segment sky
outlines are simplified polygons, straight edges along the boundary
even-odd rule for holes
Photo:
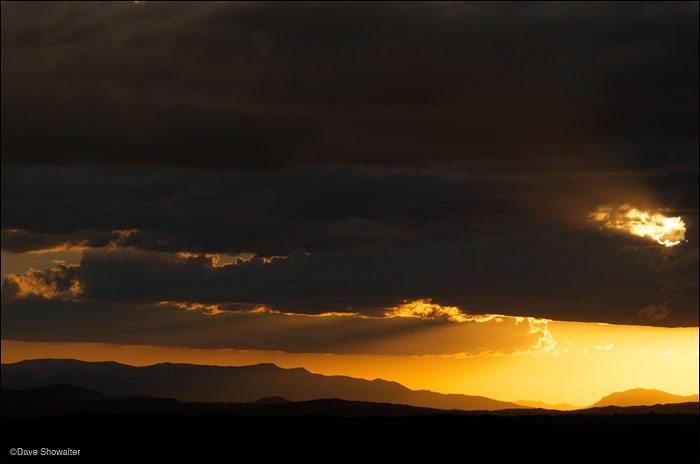
[[[40,357],[67,357],[143,364],[167,361],[233,365],[268,362],[320,372],[399,381],[409,387],[506,399],[589,404],[612,391],[646,386],[684,395],[698,392],[698,2],[548,3],[466,3],[2,2],[2,237],[2,360],[7,362]]]

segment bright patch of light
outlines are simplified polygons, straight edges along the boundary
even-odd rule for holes
[[[686,228],[681,217],[669,217],[657,212],[643,211],[626,204],[615,208],[607,206],[602,206],[588,216],[595,222],[602,223],[602,226],[609,229],[622,230],[637,236],[650,238],[662,245],[668,247],[677,245],[684,241]]]
[[[406,301],[401,305],[391,308],[385,313],[385,317],[394,318],[394,317],[413,318],[440,320],[448,320],[452,322],[462,323],[469,322],[487,322],[495,319],[498,323],[503,321],[501,315],[492,314],[482,315],[472,315],[462,312],[459,307],[447,306],[442,306],[438,304],[432,303],[431,299],[420,299],[410,302]]]

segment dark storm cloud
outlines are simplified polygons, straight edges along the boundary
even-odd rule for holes
[[[477,354],[485,352],[507,354],[530,349],[537,341],[538,335],[529,333],[529,323],[518,323],[514,318],[457,324],[441,321],[412,318],[378,318],[368,319],[340,316],[310,317],[269,313],[229,313],[212,316],[193,310],[185,310],[172,304],[127,304],[106,302],[50,300],[34,297],[25,299],[3,300],[2,323],[2,340],[70,342],[95,342],[144,345],[174,346],[210,349],[252,349],[307,353],[417,355],[456,353]]]
[[[32,341],[78,341],[152,345],[186,346],[200,348],[223,348],[280,350],[296,352],[354,352],[356,344],[396,334],[431,328],[442,324],[437,322],[412,319],[381,319],[371,320],[344,317],[322,318],[295,317],[262,313],[235,313],[206,316],[197,311],[183,310],[171,304],[154,305],[107,302],[51,300],[35,297],[23,299],[3,299],[2,338]],[[443,344],[446,353],[462,351],[452,342]],[[402,354],[424,354],[403,347],[396,350]]]
[[[55,170],[6,168],[2,174],[2,201],[3,249],[13,251],[37,250],[62,243],[90,245],[113,241],[122,246],[132,246],[149,250],[224,253],[251,252],[264,255],[286,254],[296,251],[326,251],[385,246],[415,246],[416,237],[425,238],[436,230],[460,228],[487,229],[498,226],[499,216],[517,213],[517,205],[509,204],[520,193],[533,187],[525,185],[513,193],[514,183],[470,182],[424,172],[372,171],[354,169],[312,168],[275,175],[193,173],[180,171],[151,171],[72,169]],[[115,230],[132,231],[119,237]]]
[[[514,238],[506,233],[499,233],[472,245],[407,250],[310,254],[298,253],[266,262],[261,258],[215,268],[209,256],[185,257],[175,254],[137,251],[122,249],[86,251],[79,269],[73,275],[81,291],[79,297],[92,301],[137,304],[175,301],[220,304],[224,311],[234,311],[254,305],[264,305],[279,311],[309,314],[344,312],[377,316],[406,300],[432,298],[435,303],[459,306],[463,311],[474,314],[490,313],[544,317],[553,319],[623,323],[638,323],[677,326],[697,325],[697,270],[680,269],[680,279],[671,294],[659,281],[651,264],[655,259],[687,265],[682,251],[648,246],[643,239],[631,240],[637,247],[629,247],[630,240],[619,236],[603,241],[592,231],[559,231],[555,244],[542,230],[528,229]],[[648,321],[641,310],[661,300],[668,300],[669,317]],[[674,279],[672,266],[667,264],[667,279]],[[11,300],[15,295],[3,289]]]
[[[300,251],[317,252],[388,248],[411,249],[437,245],[476,242],[495,233],[536,227],[555,240],[557,227],[581,227],[589,213],[602,204],[621,204],[632,201],[639,208],[663,209],[690,222],[689,237],[696,233],[692,220],[697,214],[697,164],[686,157],[683,164],[657,171],[568,170],[516,164],[509,171],[480,162],[442,170],[420,171],[312,167],[276,174],[190,172],[175,170],[67,168],[54,169],[5,167],[2,172],[2,250],[17,252],[72,246],[100,247],[109,244],[158,251],[274,255],[283,255]],[[545,224],[554,228],[544,232]]]
[[[149,3],[134,5],[129,2],[35,4],[7,2],[2,5],[2,164],[127,163],[269,170],[307,163],[397,163],[421,166],[437,161],[530,155],[586,160],[615,158],[651,166],[659,164],[626,148],[642,139],[698,146],[698,3],[340,3]]]
[[[678,287],[669,294],[652,270],[650,260],[672,252],[658,248],[625,251],[626,238],[612,238],[604,244],[593,232],[558,231],[555,244],[545,231],[534,228],[519,232],[515,240],[506,233],[498,233],[470,245],[433,247],[410,250],[309,254],[298,253],[266,263],[259,259],[213,269],[204,257],[184,260],[171,255],[130,252],[85,252],[79,275],[86,296],[99,300],[147,302],[161,301],[237,302],[263,304],[279,310],[304,313],[357,312],[374,315],[403,301],[430,298],[442,305],[455,305],[470,313],[483,314],[529,315],[554,319],[630,323],[647,322],[637,315],[639,310],[670,295],[672,312],[663,325],[697,325],[697,270],[679,269]],[[684,260],[683,251],[674,251],[677,256],[665,256],[665,262]],[[666,277],[671,281],[674,272],[669,271]]]
[[[64,233],[33,232],[25,230],[3,229],[1,233],[2,249],[18,253],[27,251],[63,249],[89,247],[93,248],[107,246],[113,241],[119,239],[119,234],[111,231],[80,230],[72,232]]]
[[[405,300],[431,298],[442,305],[456,305],[469,312],[526,315],[565,320],[682,325],[697,324],[697,196],[686,195],[697,188],[697,169],[689,158],[680,158],[685,163],[659,170],[580,170],[519,166],[494,171],[484,163],[452,169],[421,171],[312,167],[276,174],[191,172],[178,170],[69,168],[53,169],[6,167],[2,173],[3,250],[44,249],[47,244],[92,245],[108,242],[112,251],[86,251],[77,276],[85,297],[97,301],[118,301],[136,304],[164,301],[187,301],[211,304],[263,304],[278,310],[313,314],[331,311],[376,314]],[[681,214],[687,226],[686,243],[668,250],[649,240],[620,232],[599,230],[586,220],[588,214],[603,203],[621,204],[629,201],[640,207],[666,208],[670,214]],[[235,266],[213,267],[211,257],[181,257],[174,252],[291,255],[266,264],[260,257]],[[669,317],[648,321],[640,309],[668,300]]]
[[[217,304],[243,318],[240,308],[262,304],[281,311],[315,314],[331,311],[376,315],[405,300],[425,298],[469,312],[540,316],[553,319],[667,325],[698,325],[698,3],[292,3],[26,3],[2,4],[2,251],[21,252],[74,247],[87,248],[80,266],[30,272],[3,280],[3,308],[15,308],[8,336],[23,327],[22,314],[50,321],[65,311],[85,333],[106,322],[94,310],[141,321],[139,309],[153,310],[166,323],[170,314],[156,302],[173,301]],[[586,218],[597,206],[627,204],[684,217],[687,243],[665,250],[646,239],[591,227]],[[257,253],[251,261],[223,267],[212,266],[212,257],[178,257],[177,253]],[[260,257],[290,255],[267,263]]]

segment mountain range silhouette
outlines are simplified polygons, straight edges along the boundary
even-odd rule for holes
[[[266,397],[280,397],[290,401],[303,401],[324,398],[338,398],[355,401],[402,404],[419,407],[443,409],[482,410],[515,409],[524,407],[517,404],[478,396],[455,394],[445,394],[424,390],[411,390],[398,383],[380,379],[366,380],[343,376],[328,376],[312,373],[302,368],[285,369],[269,363],[235,367],[229,367],[167,363],[138,367],[111,362],[87,362],[68,359],[40,359],[2,365],[1,388],[13,390],[25,390],[33,387],[56,384],[68,384],[107,394],[122,394],[144,393],[158,397],[172,398],[183,401],[234,402],[250,402]]]
[[[501,409],[496,411],[423,408],[401,404],[343,400],[338,398],[327,398],[293,402],[281,397],[265,397],[248,403],[214,402],[184,402],[169,398],[159,398],[141,394],[133,395],[108,395],[72,385],[60,384],[32,388],[22,391],[2,389],[2,417],[24,418],[51,415],[102,414],[168,414],[210,416],[230,415],[235,416],[281,417],[300,416],[363,417],[405,417],[447,415],[485,415],[522,416],[562,414],[595,415],[684,414],[698,414],[698,402],[691,402],[622,407],[614,406],[596,407],[570,411],[538,408]]]
[[[527,407],[480,397],[413,391],[393,382],[313,374],[303,369],[283,369],[270,364],[236,367],[225,367],[173,364],[136,367],[113,363],[90,363],[71,360],[38,360],[2,365],[2,462],[35,462],[29,456],[12,456],[17,446],[27,449],[79,449],[81,454],[70,458],[73,462],[445,462],[698,462],[700,446],[698,427],[699,402],[642,406],[607,406],[567,411]],[[429,402],[447,407],[427,407],[408,404],[404,401]]]
[[[2,365],[1,380],[3,390],[19,390],[40,400],[42,392],[66,400],[73,396],[82,400],[108,396],[113,399],[119,395],[133,399],[138,396],[163,401],[169,398],[185,402],[205,402],[248,403],[259,406],[282,405],[331,398],[351,402],[402,405],[418,408],[439,410],[484,411],[529,409],[558,410],[573,410],[578,408],[570,405],[550,405],[539,402],[525,402],[511,403],[480,396],[445,394],[424,390],[411,390],[398,383],[380,379],[368,380],[342,376],[328,376],[312,373],[302,368],[285,369],[269,363],[246,366],[229,367],[167,363],[138,367],[112,362],[88,362],[69,359],[40,359]],[[660,404],[687,403],[698,402],[698,395],[680,396],[657,390],[633,389],[623,392],[617,392],[605,397],[588,408],[603,408],[609,406],[648,406]]]
[[[677,403],[692,402],[699,402],[699,394],[685,396],[677,395],[654,389],[635,388],[621,392],[616,392],[606,396],[591,406],[592,407],[619,406],[634,406]]]

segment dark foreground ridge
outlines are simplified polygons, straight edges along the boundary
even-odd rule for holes
[[[58,384],[32,388],[22,391],[2,389],[2,416],[16,418],[30,418],[48,415],[83,414],[166,414],[197,415],[272,416],[277,417],[300,416],[367,417],[400,417],[438,415],[455,415],[459,416],[474,415],[523,416],[544,415],[590,415],[699,414],[699,402],[624,407],[610,406],[567,411],[540,409],[464,410],[454,409],[448,410],[418,407],[402,404],[352,401],[335,398],[326,398],[293,402],[281,397],[266,397],[250,402],[184,402],[169,398],[159,398],[141,394],[135,395],[109,395],[66,384]]]
[[[403,404],[427,408],[477,410],[517,409],[525,406],[480,396],[456,394],[445,394],[424,390],[412,390],[396,382],[379,379],[368,380],[342,376],[328,376],[312,373],[302,368],[287,369],[268,363],[245,366],[216,366],[163,363],[150,366],[131,366],[113,362],[87,362],[70,359],[40,359],[23,361],[11,364],[2,364],[2,388],[16,390],[55,384],[68,384],[108,394],[119,395],[142,393],[163,398],[172,398],[184,401],[250,402],[265,397],[280,397],[293,401],[302,401],[323,398],[339,398],[356,401]]]
[[[21,391],[2,390],[2,462],[54,462],[58,457],[32,456],[10,456],[10,449],[36,450],[39,454],[42,448],[80,450],[79,455],[59,458],[73,462],[253,462],[697,462],[700,457],[700,423],[698,419],[698,402],[638,407],[609,407],[570,412],[537,409],[490,411],[450,411],[399,405],[327,399],[293,402],[280,398],[268,398],[248,403],[190,403],[164,398],[107,395],[69,385],[53,385]]]

